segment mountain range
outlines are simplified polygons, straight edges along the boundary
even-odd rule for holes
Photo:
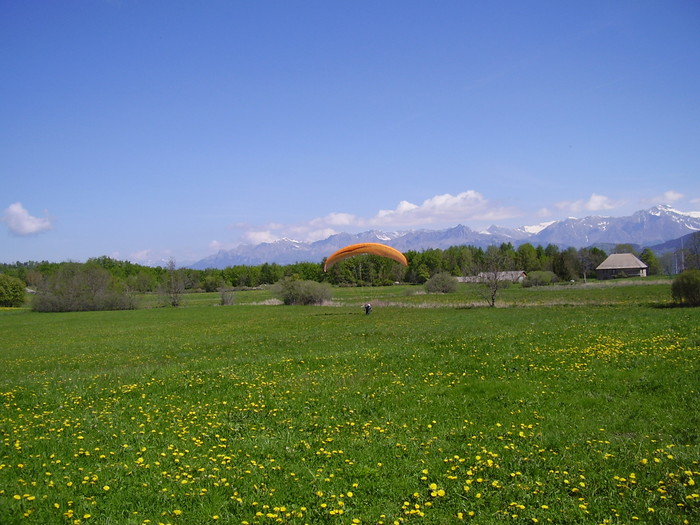
[[[288,239],[254,245],[242,245],[230,250],[222,250],[191,265],[192,269],[223,268],[236,265],[257,265],[265,263],[290,264],[298,262],[320,262],[329,254],[346,245],[363,242],[377,242],[386,244],[405,252],[410,250],[443,249],[459,245],[470,245],[484,248],[509,242],[516,246],[527,242],[535,246],[553,244],[563,248],[573,247],[578,248],[594,246],[609,247],[619,244],[631,244],[640,247],[659,247],[659,251],[664,251],[663,244],[700,230],[700,212],[681,212],[667,205],[660,205],[623,217],[591,216],[579,219],[571,218],[533,226],[527,226],[511,229],[493,225],[484,231],[475,231],[464,225],[441,230],[417,230],[402,232],[387,232],[372,230],[356,234],[344,233],[335,234],[325,239],[309,243]]]

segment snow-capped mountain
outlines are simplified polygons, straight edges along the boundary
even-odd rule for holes
[[[432,248],[445,249],[452,246],[467,245],[483,247],[509,242],[516,246],[528,242],[535,246],[553,244],[562,248],[573,247],[577,248],[606,244],[633,244],[641,246],[654,246],[700,230],[700,212],[680,212],[665,204],[624,217],[608,217],[592,216],[579,219],[575,218],[512,229],[492,225],[486,231],[476,232],[463,224],[443,230],[421,230],[405,232],[385,232],[374,230],[356,234],[342,233],[311,243],[286,239],[274,242],[255,245],[242,245],[231,250],[223,250],[192,265],[193,269],[220,268],[236,265],[256,265],[266,263],[291,264],[297,262],[320,262],[329,254],[345,245],[362,242],[379,242],[390,245],[404,252],[411,250],[419,251]]]
[[[666,205],[660,205],[644,211],[639,211],[628,217],[588,217],[581,219],[570,218],[553,223],[527,240],[534,244],[554,244],[562,246],[573,246],[577,248],[604,243],[620,244],[625,243],[649,246],[662,243],[700,229],[700,213],[694,212],[688,213],[680,212]]]

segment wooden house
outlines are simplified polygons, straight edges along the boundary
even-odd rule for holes
[[[601,280],[619,277],[646,277],[648,266],[634,255],[630,253],[620,253],[618,254],[612,254],[605,259],[596,269],[597,278]]]

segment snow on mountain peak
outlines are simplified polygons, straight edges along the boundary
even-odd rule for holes
[[[700,218],[700,211],[683,212],[674,208],[670,205],[666,204],[660,204],[651,208],[648,213],[652,215],[659,216],[663,214],[669,214],[682,216],[687,217],[696,218],[694,219]]]
[[[543,222],[535,225],[523,226],[522,230],[528,233],[533,235],[538,233],[557,221],[550,221],[548,222]]]

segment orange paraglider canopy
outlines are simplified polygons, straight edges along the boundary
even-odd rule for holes
[[[406,258],[401,252],[389,246],[378,243],[359,243],[346,246],[336,251],[328,257],[324,265],[324,272],[326,271],[336,263],[350,257],[361,254],[373,254],[392,259],[407,267],[408,263]]]

